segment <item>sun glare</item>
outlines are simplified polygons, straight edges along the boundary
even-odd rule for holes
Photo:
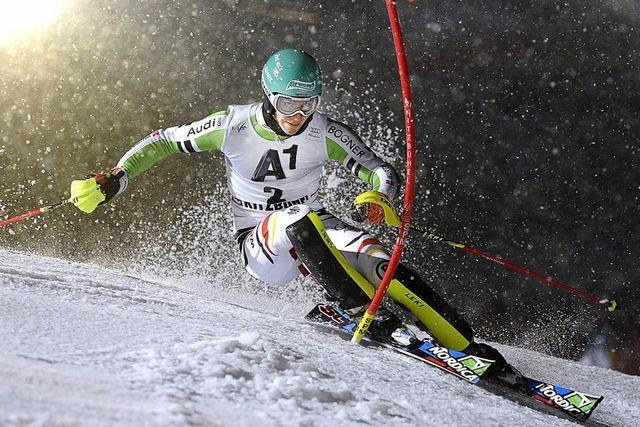
[[[58,14],[64,0],[0,0],[0,42],[4,42],[11,41],[32,33],[52,22]]]

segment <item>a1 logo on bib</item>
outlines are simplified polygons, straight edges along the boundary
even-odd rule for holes
[[[278,151],[274,149],[270,149],[265,152],[253,174],[251,180],[255,182],[264,182],[267,176],[273,176],[276,180],[285,179],[286,176],[281,163]],[[297,155],[298,145],[292,145],[292,147],[283,150],[283,153],[289,155],[289,169],[292,170],[296,169]]]

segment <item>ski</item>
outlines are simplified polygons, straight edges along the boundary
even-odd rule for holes
[[[534,409],[540,409],[540,403],[551,409],[550,413],[583,422],[587,420],[604,397],[579,392],[572,389],[526,377],[520,375],[515,383],[510,383],[495,377],[481,378],[494,361],[446,348],[431,338],[422,339],[407,346],[397,343],[393,338],[377,336],[369,332],[364,338],[365,342],[386,347],[419,360],[473,384],[479,385],[491,392],[509,398]],[[336,305],[328,303],[320,303],[304,317],[311,322],[337,327],[351,337],[358,326],[355,320],[344,310]]]
[[[518,386],[525,393],[537,401],[550,406],[579,421],[586,421],[603,399],[603,396],[592,395],[584,393],[578,392],[572,389],[526,377],[522,377]]]
[[[375,336],[369,333],[364,337],[365,341],[386,347],[398,352],[412,357],[453,375],[473,384],[477,383],[481,377],[494,362],[493,360],[482,358],[446,348],[432,339],[419,340],[407,347],[395,342],[392,338]],[[306,316],[306,320],[337,326],[352,336],[358,326],[350,315],[340,308],[330,304],[319,304]]]

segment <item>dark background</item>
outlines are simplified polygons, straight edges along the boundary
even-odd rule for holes
[[[596,295],[616,298],[623,310],[610,314],[596,305],[483,260],[416,237],[410,239],[405,259],[465,315],[482,337],[578,360],[597,334],[605,334],[607,351],[616,369],[639,375],[640,355],[638,292],[638,225],[639,30],[640,11],[633,1],[447,1],[398,2],[412,77],[418,144],[418,184],[414,224],[552,276]],[[71,179],[111,168],[130,147],[154,129],[195,121],[232,103],[246,103],[260,98],[259,71],[269,54],[282,47],[302,47],[317,57],[323,69],[325,88],[322,109],[355,127],[376,151],[403,171],[404,127],[395,59],[384,1],[235,1],[99,1],[71,0],[53,25],[0,48],[0,215],[8,216],[65,198]],[[240,269],[232,243],[223,161],[219,153],[172,157],[132,182],[126,194],[89,216],[70,207],[3,229],[0,247],[65,258],[133,272],[204,278],[212,285],[256,292],[267,292]],[[348,217],[350,201],[362,187],[344,172],[328,166],[326,202],[339,216]],[[382,229],[375,229],[391,244],[396,235]]]

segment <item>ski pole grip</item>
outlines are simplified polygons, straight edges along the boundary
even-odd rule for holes
[[[371,203],[379,206],[383,208],[385,221],[389,226],[396,227],[400,227],[402,223],[388,198],[383,194],[376,191],[366,191],[355,198],[354,205],[357,207],[365,203]]]

